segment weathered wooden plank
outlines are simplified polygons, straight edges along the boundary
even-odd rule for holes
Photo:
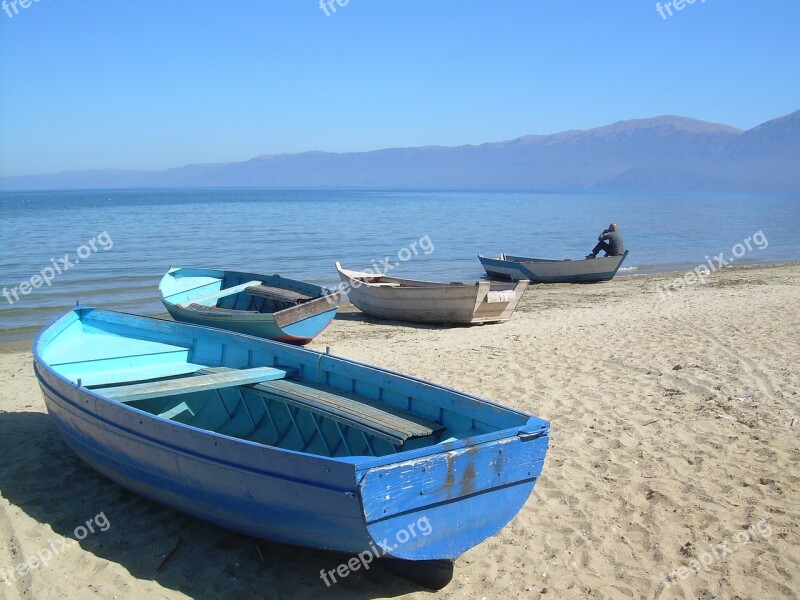
[[[359,483],[365,518],[369,522],[412,511],[428,506],[452,501],[511,485],[518,485],[533,481],[540,475],[549,441],[548,432],[542,432],[534,437],[524,439],[520,436],[513,436],[487,443],[366,470]]]
[[[183,308],[187,308],[191,303],[199,304],[213,300],[217,300],[223,297],[239,293],[245,290],[249,287],[260,285],[260,281],[255,280],[245,283],[210,294],[197,298],[193,298],[189,301],[177,305]]]
[[[466,324],[507,320],[517,305],[526,284],[520,289],[512,288],[515,294],[505,302],[486,303],[487,294],[491,291],[505,292],[509,286],[505,284],[493,284],[487,281],[466,284],[458,282],[440,283],[383,276],[378,282],[360,272],[349,271],[336,262],[336,267],[342,281],[350,285],[347,296],[355,306],[367,314],[379,318],[414,322]],[[483,309],[483,315],[474,314],[481,305]]]
[[[312,387],[304,383],[285,380],[270,382],[252,386],[257,389],[279,397],[283,400],[294,403],[334,419],[351,423],[359,427],[366,427],[390,437],[401,443],[409,438],[427,436],[442,430],[443,426],[433,421],[425,419],[383,403],[372,401],[368,404],[364,400],[327,386],[316,385]]]
[[[202,365],[181,361],[173,363],[155,364],[131,364],[132,360],[117,368],[111,367],[85,373],[81,377],[83,386],[93,388],[97,387],[101,388],[120,383],[144,382],[151,380],[186,375],[196,372]],[[77,382],[80,371],[76,369],[73,373],[64,374]]]
[[[311,296],[283,288],[271,286],[263,285],[259,283],[259,285],[250,286],[245,290],[247,294],[285,302],[296,303],[311,300]]]
[[[159,415],[160,416],[167,419],[172,419],[177,416],[183,413],[187,412],[194,416],[191,410],[185,402],[181,402],[181,403],[175,406],[171,409]]]
[[[275,321],[278,326],[284,327],[300,321],[337,308],[339,301],[339,291],[334,293],[299,304],[274,313]]]
[[[295,374],[292,370],[269,367],[258,367],[250,369],[233,369],[220,372],[215,372],[182,379],[152,382],[122,386],[97,389],[93,391],[108,398],[127,402],[135,400],[163,397],[178,394],[251,384],[283,378]]]

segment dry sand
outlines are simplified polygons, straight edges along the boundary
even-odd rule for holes
[[[434,595],[376,568],[354,573],[330,589],[320,580],[319,570],[336,568],[343,556],[266,542],[227,532],[147,501],[102,478],[74,457],[51,426],[32,371],[30,351],[15,348],[0,356],[0,568],[5,571],[47,548],[57,549],[49,563],[0,588],[0,596],[11,598],[355,598],[796,598],[800,592],[800,482],[798,475],[800,416],[800,264],[726,270],[663,301],[654,288],[675,276],[629,277],[593,286],[532,286],[510,323],[452,330],[371,322],[352,310],[343,312],[312,346],[468,391],[551,420],[553,438],[542,476],[526,506],[507,528],[458,559],[453,583]],[[102,512],[111,526],[63,549],[56,541]]]

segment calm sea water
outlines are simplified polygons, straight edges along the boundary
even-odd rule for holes
[[[620,274],[686,270],[706,261],[706,256],[742,254],[733,264],[750,264],[800,260],[800,196],[736,194],[568,191],[295,189],[157,190],[0,193],[0,284],[9,294],[0,298],[0,341],[29,337],[76,302],[144,314],[163,314],[157,291],[158,279],[171,266],[211,266],[287,276],[333,286],[337,281],[333,260],[360,269],[389,257],[392,264],[411,256],[391,272],[400,276],[449,281],[474,280],[484,275],[476,255],[514,254],[547,258],[581,258],[592,248],[600,231],[615,220],[631,252]],[[12,290],[54,264],[63,270],[66,261],[70,266],[50,282],[15,298]],[[735,245],[756,234],[750,250]]]

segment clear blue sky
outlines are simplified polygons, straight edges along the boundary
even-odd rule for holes
[[[662,19],[654,2],[638,0],[351,0],[326,17],[317,0],[129,0],[21,0],[30,6],[0,11],[0,175],[34,174],[86,168],[157,169],[193,163],[244,160],[260,154],[313,150],[354,151],[400,146],[453,145],[510,139],[523,135],[592,128],[623,119],[675,114],[746,128],[800,109],[800,2],[796,0],[698,0]]]

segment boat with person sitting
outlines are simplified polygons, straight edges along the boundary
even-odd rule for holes
[[[402,566],[406,576],[433,588],[445,585],[452,578],[453,560],[505,526],[525,504],[542,470],[549,439],[549,423],[530,414],[409,376],[311,350],[213,328],[77,306],[41,332],[33,345],[34,369],[51,419],[67,444],[82,460],[120,485],[153,500],[222,527],[267,540],[355,554]]]
[[[202,268],[178,268],[169,268],[159,284],[160,298],[171,316],[178,321],[220,328],[256,336],[300,345],[308,343],[332,321],[339,305],[339,293],[314,284],[283,277],[279,274],[267,275]]]
[[[511,318],[528,285],[527,280],[511,284],[483,281],[472,284],[457,282],[447,283],[416,280],[371,273],[347,270],[337,261],[335,265],[351,303],[368,315],[382,319],[423,323],[460,324],[465,325],[506,321]]]
[[[528,280],[532,283],[587,283],[605,281],[613,279],[628,254],[628,249],[620,256],[608,256],[601,258],[574,260],[570,259],[558,260],[540,259],[502,254],[498,257],[490,258],[479,255],[479,259],[489,277],[493,278],[516,281],[521,280]]]

